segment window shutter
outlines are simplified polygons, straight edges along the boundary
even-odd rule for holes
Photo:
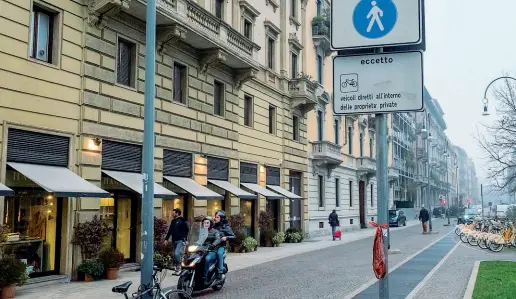
[[[102,144],[102,169],[109,170],[141,173],[142,169],[142,147],[138,145],[117,142],[106,140],[104,140]]]
[[[12,128],[9,128],[8,132],[7,151],[7,161],[11,162],[30,163],[35,164],[59,166],[68,167],[69,157],[69,138],[64,136],[53,135],[35,132]]]
[[[170,176],[187,177],[192,177],[192,171],[193,157],[191,153],[185,152],[176,151],[168,150],[164,150],[164,160],[163,171],[164,175]]]
[[[254,184],[258,183],[257,165],[256,164],[244,163],[240,163],[240,179],[241,183],[254,183]]]
[[[207,162],[207,175],[208,179],[224,180],[228,180],[229,174],[229,160],[227,159],[218,158],[212,157],[208,157]]]

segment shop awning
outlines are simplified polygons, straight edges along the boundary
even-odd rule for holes
[[[8,162],[7,165],[8,165],[47,191],[52,193],[57,197],[106,197],[110,196],[110,193],[85,180],[67,168],[64,167],[21,163]]]
[[[284,196],[271,191],[257,184],[251,183],[241,183],[241,187],[242,186],[246,188],[271,200],[279,199],[283,199],[285,197]]]
[[[10,196],[14,195],[14,191],[6,186],[0,183],[0,196]]]
[[[275,185],[267,185],[267,188],[290,199],[302,199],[302,197],[295,194],[279,186]]]
[[[141,173],[124,172],[116,171],[112,171],[102,170],[103,173],[117,181],[123,185],[127,187],[141,195],[142,195],[143,191],[143,178]],[[154,183],[154,198],[164,198],[177,197],[178,195],[171,191],[156,183]]]
[[[227,181],[217,180],[208,180],[208,183],[210,183],[234,195],[242,199],[254,199],[258,197],[256,195],[245,191],[241,189]]]
[[[163,176],[165,177],[163,178],[173,184],[187,193],[190,194],[197,199],[202,200],[222,200],[223,196],[199,184],[190,178],[184,177]]]

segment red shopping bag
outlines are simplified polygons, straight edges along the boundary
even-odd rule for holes
[[[384,249],[384,244],[382,228],[387,230],[388,226],[386,224],[380,225],[372,221],[368,223],[372,225],[377,228],[376,229],[375,237],[373,245],[373,270],[377,279],[383,279],[386,274],[386,269]]]

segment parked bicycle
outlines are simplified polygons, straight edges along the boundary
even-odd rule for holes
[[[468,243],[473,246],[478,246],[483,249],[488,249],[494,252],[498,252],[502,251],[504,247],[516,247],[516,234],[514,224],[506,219],[481,219],[477,218],[469,224],[461,224],[457,226],[455,231],[463,243]]]
[[[166,269],[158,266],[153,266],[153,272],[152,277],[153,285],[151,288],[147,288],[142,285],[139,286],[138,291],[132,294],[132,298],[136,299],[140,299],[144,298],[144,295],[150,294],[153,299],[168,299],[175,298],[174,294],[182,295],[182,298],[192,299],[192,297],[187,293],[181,290],[172,289],[165,291],[162,289],[161,284],[166,275]],[[130,299],[127,293],[132,284],[131,280],[120,285],[116,286],[112,288],[112,292],[122,294],[124,295],[126,299]]]

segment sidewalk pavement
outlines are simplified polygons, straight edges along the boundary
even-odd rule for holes
[[[333,241],[331,235],[308,239],[301,243],[293,244],[285,243],[278,247],[259,247],[256,252],[246,253],[228,253],[226,260],[230,272],[292,256],[344,244],[374,236],[375,228],[369,228],[367,229],[344,233],[342,235],[342,240]],[[109,299],[123,298],[123,295],[112,293],[111,289],[114,286],[129,281],[134,281],[129,291],[129,296],[138,289],[140,278],[140,271],[136,272],[120,272],[118,280],[103,280],[89,283],[81,282],[60,283],[39,288],[23,288],[18,289],[16,298],[44,299],[62,299],[66,298],[83,299],[94,297]],[[175,287],[177,283],[177,277],[167,274],[162,283],[163,288]],[[407,226],[398,228],[391,228],[391,230],[400,230],[417,225],[419,225],[419,221],[413,220],[407,223]]]

